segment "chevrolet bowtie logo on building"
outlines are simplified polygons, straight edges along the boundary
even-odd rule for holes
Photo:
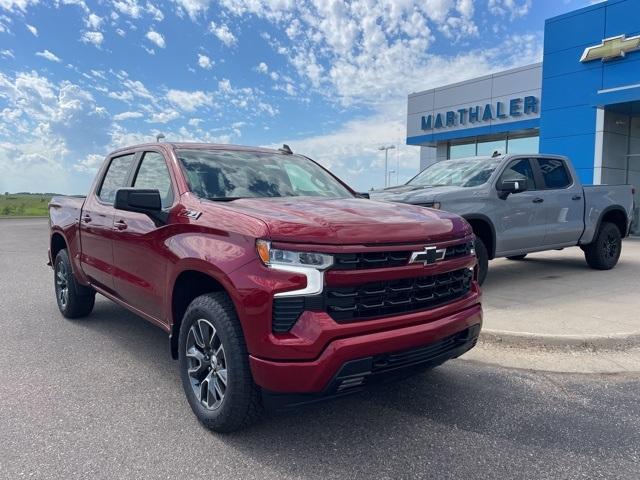
[[[444,259],[446,252],[446,248],[439,249],[434,246],[428,246],[422,251],[413,252],[409,261],[409,263],[422,263],[426,266],[427,265],[433,264],[437,261]]]
[[[586,48],[580,60],[582,62],[587,62],[600,59],[604,61],[612,60],[618,58],[623,57],[631,51],[640,50],[640,35],[628,38],[624,34],[617,36],[608,38],[603,40],[602,44]]]

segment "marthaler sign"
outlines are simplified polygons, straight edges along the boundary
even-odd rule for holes
[[[507,102],[500,101],[493,103],[488,103],[483,106],[478,105],[472,107],[438,113],[434,115],[430,114],[421,117],[421,129],[425,130],[438,129],[448,127],[463,126],[469,124],[486,122],[493,120],[526,115],[537,114],[539,110],[539,100],[536,96],[515,97]]]

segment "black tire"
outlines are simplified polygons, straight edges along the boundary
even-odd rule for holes
[[[488,252],[486,247],[484,243],[480,237],[476,236],[474,244],[478,265],[478,281],[481,286],[484,282],[488,272]]]
[[[588,244],[583,248],[587,264],[592,268],[599,270],[608,270],[613,268],[618,263],[622,248],[622,237],[619,229],[615,224],[603,221],[592,243]]]
[[[72,319],[84,317],[88,315],[92,312],[95,302],[95,292],[92,288],[80,285],[76,280],[72,270],[71,263],[66,249],[62,249],[57,253],[54,263],[54,286],[58,307],[62,315],[67,318]]]
[[[522,255],[518,255],[506,257],[507,259],[515,261],[519,261],[524,259],[527,255],[528,254],[520,254]]]
[[[230,432],[244,428],[255,422],[260,416],[262,412],[260,389],[255,383],[250,370],[248,354],[243,333],[233,305],[228,296],[221,291],[196,297],[190,304],[182,320],[179,336],[179,364],[181,380],[188,401],[197,418],[208,428],[218,432]],[[215,330],[211,331],[211,325]],[[210,336],[209,340],[203,340]]]

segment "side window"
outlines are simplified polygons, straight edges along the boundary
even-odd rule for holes
[[[512,161],[503,172],[499,182],[505,181],[520,181],[527,180],[527,185],[529,190],[535,190],[536,188],[535,179],[530,160],[526,158],[523,158]]]
[[[98,197],[103,201],[113,204],[115,200],[116,191],[120,188],[126,187],[127,178],[135,155],[133,154],[123,155],[112,159],[103,180],[102,184],[98,193]]]
[[[546,188],[551,189],[562,189],[567,187],[572,183],[571,178],[564,161],[558,159],[544,158],[537,159],[545,184]]]
[[[154,152],[145,152],[136,175],[133,186],[137,188],[158,189],[162,200],[162,208],[168,208],[173,202],[173,193],[170,175],[164,158],[161,154]]]

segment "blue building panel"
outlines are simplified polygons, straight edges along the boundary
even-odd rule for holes
[[[545,138],[553,138],[580,135],[593,133],[596,119],[596,109],[590,105],[580,105],[577,106],[559,109],[547,110],[541,120],[541,129],[545,131]]]
[[[541,122],[540,131],[540,152],[565,154],[573,160],[583,182],[593,183],[594,166],[596,155],[596,129],[597,107],[611,109],[614,104],[640,100],[640,52],[631,52],[619,59],[603,61],[598,59],[581,63],[581,55],[587,47],[596,47],[608,38],[621,35],[634,36],[640,32],[640,0],[609,0],[548,20],[545,25],[545,47],[543,67]]]
[[[620,60],[616,60],[602,64],[603,78],[602,89],[607,89],[637,84],[640,83],[640,51],[631,52],[624,58]],[[640,18],[637,20],[640,22]]]
[[[604,38],[605,32],[605,10],[597,5],[576,11],[571,14],[564,15],[547,20],[545,27],[544,49],[545,53],[551,53],[582,45],[587,45],[600,42]]]
[[[602,88],[602,73],[601,69],[583,69],[582,71],[554,77],[543,78],[542,89],[543,93],[542,104],[542,116],[547,110],[571,107],[590,103],[589,99],[591,92],[595,92]],[[553,68],[553,66],[545,64],[544,68]]]
[[[591,70],[601,71],[602,65],[598,62],[592,62],[584,64],[579,61],[586,47],[591,45],[581,45],[576,47],[549,53],[545,52],[544,56],[543,71],[543,78],[557,77],[563,75]]]
[[[606,18],[605,37],[610,37],[625,34],[629,36],[640,34],[640,1],[636,0],[626,0],[618,2],[613,2],[609,1],[606,12]]]

